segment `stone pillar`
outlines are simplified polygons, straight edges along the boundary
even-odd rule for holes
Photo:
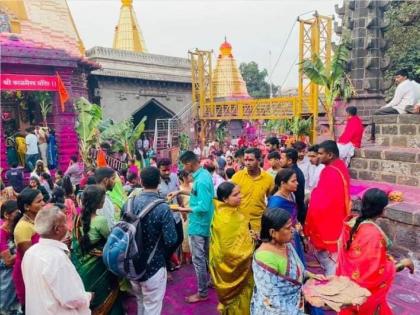
[[[384,92],[389,84],[384,82],[384,70],[389,66],[389,59],[385,58],[386,42],[383,35],[389,23],[384,21],[384,13],[390,1],[388,0],[344,0],[343,7],[336,6],[336,12],[343,21],[340,27],[336,22],[335,27],[336,33],[349,40],[349,47],[351,50],[351,54],[349,62],[350,70],[350,77],[354,86],[357,95],[350,100],[349,104],[358,108],[359,115],[365,118],[370,117],[375,110],[385,104],[384,97]]]

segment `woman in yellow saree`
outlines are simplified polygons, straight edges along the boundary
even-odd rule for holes
[[[249,228],[249,223],[245,218],[238,210],[241,199],[239,187],[229,182],[225,182],[220,185],[217,190],[217,197],[215,211],[211,228],[209,262],[209,267],[212,280],[218,296],[219,301],[218,310],[224,315],[230,315],[235,314],[242,315],[246,315],[250,313],[250,303],[254,283],[251,269],[254,246],[253,240]]]

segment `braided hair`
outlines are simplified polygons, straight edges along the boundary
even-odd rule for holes
[[[91,217],[102,204],[105,197],[105,190],[101,186],[95,185],[88,185],[84,190],[82,196],[82,207],[81,216],[82,228],[83,234],[80,240],[80,246],[83,254],[86,254],[91,248],[91,242],[88,234],[90,230],[91,221]]]
[[[362,200],[362,205],[361,214],[357,218],[355,223],[351,230],[349,239],[346,245],[346,250],[350,249],[354,236],[362,222],[369,219],[375,218],[381,215],[388,203],[388,199],[387,194],[383,191],[379,189],[375,188],[371,188],[364,193]]]

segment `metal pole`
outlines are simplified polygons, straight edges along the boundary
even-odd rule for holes
[[[270,99],[273,98],[272,83],[272,76],[271,59],[271,50],[269,50],[269,87],[270,95]]]

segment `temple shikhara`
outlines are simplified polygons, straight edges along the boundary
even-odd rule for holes
[[[132,5],[133,0],[123,0],[122,3],[119,20],[115,30],[113,45],[114,49],[145,53],[147,50],[145,42],[138,22],[136,14]]]
[[[233,57],[231,44],[225,40],[221,45],[219,53],[213,73],[212,81],[214,97],[216,99],[229,99],[229,100],[250,98],[246,85],[238,68],[235,58]]]
[[[112,117],[117,121],[123,120],[132,117],[135,124],[139,122],[144,116],[148,117],[146,124],[146,133],[151,136],[154,132],[156,118],[171,118],[190,103],[191,93],[191,73],[189,59],[154,54],[147,51],[145,42],[131,1],[122,0],[119,19],[115,31],[113,47],[94,47],[86,51],[86,57],[91,61],[100,65],[100,69],[92,71],[89,80],[89,87],[93,101],[101,106],[105,117]]]

